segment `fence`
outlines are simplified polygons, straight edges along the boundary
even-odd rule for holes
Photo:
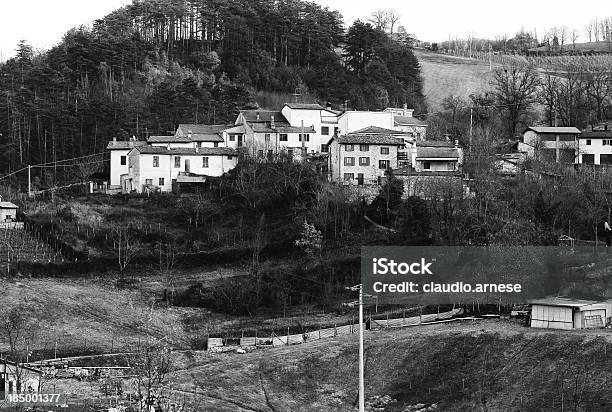
[[[299,334],[278,335],[273,333],[266,337],[254,336],[241,337],[239,341],[239,346],[244,347],[269,346],[276,347],[292,345],[339,336],[354,334],[359,332],[359,324],[352,322],[349,324],[325,328]],[[363,325],[365,329],[373,330],[411,326],[428,323],[440,320],[447,320],[463,313],[463,309],[459,308],[445,312],[409,317],[378,319],[374,319],[370,316],[368,320]],[[223,348],[232,348],[238,346],[232,343],[237,339],[221,338],[208,338],[207,345],[208,350],[217,351],[223,351]]]

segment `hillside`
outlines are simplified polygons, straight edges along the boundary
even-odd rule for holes
[[[471,93],[480,92],[490,89],[489,83],[490,79],[489,64],[480,60],[439,54],[422,50],[415,50],[414,52],[419,61],[424,82],[423,90],[430,112],[440,110],[443,99],[450,95],[459,96],[466,100]]]

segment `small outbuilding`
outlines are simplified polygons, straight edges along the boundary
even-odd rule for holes
[[[531,319],[530,326],[537,328],[564,329],[578,329],[603,328],[607,323],[608,318],[612,317],[612,301],[603,301],[585,300],[561,297],[549,297],[530,301],[531,309]]]
[[[12,393],[35,392],[40,391],[41,378],[43,374],[40,370],[24,365],[15,363],[0,357],[0,394]]]
[[[2,201],[0,197],[0,223],[7,222],[13,222],[17,220],[17,214],[18,206],[10,202]]]

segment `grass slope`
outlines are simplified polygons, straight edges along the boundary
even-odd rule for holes
[[[441,104],[444,98],[450,95],[455,95],[467,100],[471,93],[489,90],[491,76],[488,63],[474,59],[444,55],[421,50],[414,50],[420,64],[424,83],[423,91],[426,98],[430,111],[436,111],[441,109]]]
[[[396,401],[386,405],[385,411],[403,411],[416,404],[437,405],[438,410],[453,411],[486,410],[490,411],[605,410],[612,408],[612,395],[606,387],[612,376],[611,345],[612,335],[609,331],[571,331],[559,332],[531,329],[507,322],[481,321],[472,323],[438,325],[366,334],[366,399],[387,395]],[[301,345],[240,355],[236,354],[199,355],[207,358],[201,365],[177,372],[173,378],[174,387],[193,396],[193,400],[206,410],[308,411],[315,410],[342,411],[354,410],[357,397],[357,341],[355,335]]]

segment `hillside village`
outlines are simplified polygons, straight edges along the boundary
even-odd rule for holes
[[[263,411],[564,411],[612,410],[610,358],[612,351],[612,49],[611,18],[589,21],[582,44],[575,28],[570,48],[568,27],[548,27],[543,37],[522,28],[512,37],[452,39],[439,43],[417,39],[398,10],[381,8],[348,25],[339,12],[315,2],[296,0],[146,0],[130,2],[87,25],[70,30],[50,50],[38,51],[22,39],[0,70],[0,410],[128,412]],[[387,299],[386,291],[370,291],[370,251],[415,257],[397,279],[386,272],[376,279],[387,288],[407,284],[414,265],[434,265],[433,273],[419,272],[417,281],[449,290],[443,298]],[[519,285],[533,293],[480,295],[463,290],[464,285],[494,286]]]

